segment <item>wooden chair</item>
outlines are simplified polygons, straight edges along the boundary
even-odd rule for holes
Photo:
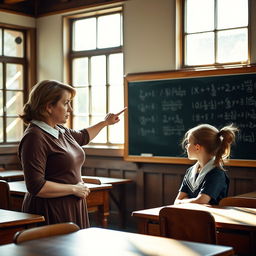
[[[216,244],[216,231],[215,222],[214,218],[211,213],[199,210],[183,209],[171,207],[164,207],[160,212],[159,216],[160,226],[160,232],[161,236],[182,240],[196,242],[208,243],[212,244]]]
[[[3,209],[9,210],[11,206],[10,190],[8,182],[4,180],[0,180],[0,208]]]
[[[71,222],[66,222],[68,223],[61,223],[48,225],[27,229],[17,232],[14,236],[14,243],[18,244],[26,241],[33,240],[41,238],[49,237],[59,235],[66,234],[77,231],[80,229],[76,224]]]
[[[228,206],[241,207],[256,208],[256,198],[242,197],[225,197],[227,198],[223,198],[219,203],[220,206]]]

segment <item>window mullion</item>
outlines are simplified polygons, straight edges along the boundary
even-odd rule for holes
[[[91,125],[92,121],[92,90],[91,75],[91,57],[88,57],[88,88],[89,98],[88,96],[89,100],[89,108],[88,106],[89,111],[89,115],[88,117],[89,121],[89,125]]]
[[[217,60],[218,48],[218,41],[217,32],[218,34],[217,27],[217,20],[218,16],[217,9],[217,0],[215,0],[214,3],[214,64],[217,64]]]
[[[6,89],[6,80],[7,82],[6,75],[6,63],[3,63],[3,142],[6,143],[7,141],[7,136],[6,131],[7,127],[7,123],[6,116],[7,118],[6,107],[6,98],[7,94]]]
[[[109,111],[109,97],[110,93],[109,92],[110,88],[109,79],[109,55],[106,55],[106,113],[110,112]],[[108,144],[110,140],[109,137],[109,126],[107,126],[107,142]]]

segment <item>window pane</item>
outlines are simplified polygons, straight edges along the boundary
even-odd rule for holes
[[[91,58],[91,84],[95,86],[105,86],[106,84],[106,56],[102,55],[100,56],[96,56]]]
[[[97,43],[98,48],[103,48],[120,46],[121,44],[121,17],[119,13],[117,14],[107,15],[99,17],[98,20],[98,45]]]
[[[185,40],[186,48],[186,65],[210,64],[214,64],[214,33],[210,32],[211,33],[203,33],[190,35],[186,36]]]
[[[4,88],[3,87],[3,65],[4,64],[0,63],[0,89]]]
[[[1,56],[3,51],[2,50],[2,30],[0,27],[0,54]]]
[[[226,62],[231,62],[244,61],[248,60],[248,36],[247,29],[238,29],[234,30],[224,31],[218,33],[217,35],[218,39],[218,47],[217,62],[221,63]]]
[[[218,17],[217,22],[218,26],[216,27],[219,29],[230,28],[246,26],[248,25],[248,0],[219,0],[217,4]]]
[[[12,64],[7,64],[6,66],[7,80],[6,85],[6,89],[14,89],[12,90],[19,89],[23,90],[23,67],[22,65]]]
[[[89,88],[87,87],[83,88],[76,88],[76,95],[73,100],[73,111],[74,115],[86,114],[87,116],[89,113]]]
[[[6,107],[7,115],[16,115],[16,116],[21,112],[23,105],[23,94],[22,92],[8,91],[7,92],[7,98]]]
[[[0,143],[4,142],[3,141],[3,119],[4,118],[0,117]]]
[[[11,142],[18,141],[20,140],[23,134],[23,123],[21,119],[17,117],[18,118],[7,118],[7,127],[6,131],[7,135],[7,142]]]
[[[0,116],[3,116],[3,92],[4,91],[0,90]]]
[[[23,57],[24,55],[24,42],[23,33],[18,31],[10,30],[4,30],[4,55],[6,56],[19,57]]]
[[[73,119],[73,128],[76,129],[82,129],[88,127],[89,127],[89,118],[84,116],[80,117],[82,116],[74,116]]]
[[[106,87],[92,87],[91,90],[91,94],[92,112],[93,115],[104,114],[106,113]]]
[[[88,81],[88,58],[78,58],[73,60],[73,86],[85,86],[89,84]]]
[[[109,112],[111,112],[115,113],[121,111],[124,105],[124,101],[123,88],[122,86],[113,86],[111,85],[109,89],[110,93],[109,98]]]
[[[73,37],[73,49],[74,51],[78,51],[96,49],[96,18],[87,18],[89,19],[84,19],[75,21],[73,26],[74,30]]]
[[[91,141],[94,143],[106,143],[107,141],[107,131],[106,133],[107,129],[105,128],[103,129],[102,129],[98,135]],[[105,116],[93,116],[92,119],[91,125],[93,125],[103,120]]]
[[[202,31],[206,31],[213,30],[214,28],[214,0],[187,0],[186,11],[185,28],[185,32],[189,33]]]
[[[117,54],[111,54],[109,57],[109,84],[112,85],[119,85],[121,88],[123,85],[123,54],[121,53]]]
[[[109,126],[109,142],[112,143],[116,143],[120,144],[124,143],[124,121],[122,116],[120,116],[120,120],[117,124]]]

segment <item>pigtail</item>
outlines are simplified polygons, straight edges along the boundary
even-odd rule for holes
[[[231,125],[223,127],[217,134],[217,139],[220,143],[218,148],[216,152],[215,158],[215,162],[216,166],[221,167],[223,164],[223,160],[229,157],[230,154],[231,144],[235,142],[236,131],[237,132],[238,132],[238,128],[237,128],[231,124]]]

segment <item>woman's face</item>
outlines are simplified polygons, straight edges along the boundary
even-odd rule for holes
[[[47,106],[47,110],[49,114],[49,117],[47,118],[47,122],[50,126],[54,127],[58,124],[62,124],[66,123],[66,122],[69,117],[71,111],[72,113],[71,102],[71,93],[66,90],[64,90],[61,98],[55,105],[51,105]]]

